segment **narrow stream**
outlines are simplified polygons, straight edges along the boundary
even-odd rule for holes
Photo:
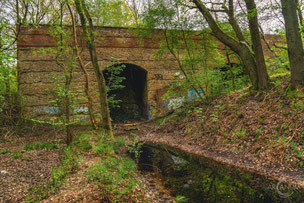
[[[242,171],[239,169],[226,166],[222,164],[211,161],[204,158],[189,154],[173,148],[161,145],[155,145],[143,144],[142,151],[138,164],[140,169],[148,171],[152,171],[162,178],[164,186],[172,191],[171,196],[180,197],[181,202],[304,202],[304,191],[299,189],[273,180],[269,180],[262,176]]]

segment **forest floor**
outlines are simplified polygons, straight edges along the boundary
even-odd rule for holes
[[[246,89],[216,98],[210,104],[200,103],[190,104],[171,112],[165,117],[152,121],[133,121],[119,122],[114,125],[115,136],[127,137],[132,141],[137,135],[143,142],[163,144],[225,164],[238,167],[246,171],[262,175],[279,181],[283,181],[304,188],[304,90],[291,90],[288,86],[288,79],[282,77],[274,83],[270,90],[253,95],[250,90]],[[41,183],[48,182],[53,174],[52,168],[60,166],[62,149],[65,147],[64,140],[65,135],[62,131],[47,127],[39,128],[35,128],[19,133],[23,136],[12,135],[9,130],[0,137],[0,202],[24,202],[28,191],[32,191]],[[103,159],[90,149],[80,156],[77,166],[77,171],[73,169],[60,186],[59,190],[45,197],[44,202],[109,202],[107,195],[95,182],[90,182],[85,178],[88,171],[98,160]],[[136,188],[137,194],[143,194],[143,199],[152,202],[174,202],[169,191],[162,186],[161,181],[150,173],[143,173],[138,171],[136,177],[147,186],[143,188]]]
[[[7,129],[6,133],[0,139],[0,202],[95,202],[111,202],[107,194],[100,188],[96,182],[88,181],[88,170],[94,166],[102,158],[94,153],[92,149],[81,153],[79,160],[77,160],[77,167],[71,171],[60,183],[59,187],[53,185],[52,180],[54,175],[53,168],[59,168],[63,163],[63,151],[66,146],[64,142],[65,138],[65,132],[56,128],[44,126],[37,126],[20,133],[23,135],[19,137],[16,129]],[[135,193],[141,194],[142,201],[151,202],[175,202],[173,197],[169,196],[170,192],[162,186],[160,179],[153,175],[153,173],[149,173],[142,171],[137,171],[135,179],[144,184],[140,187],[136,186]],[[78,137],[84,130],[75,130]],[[130,202],[138,202],[137,198],[131,199]],[[124,151],[121,156],[127,156]],[[44,192],[49,193],[45,196]],[[121,132],[129,132],[124,130]],[[54,190],[53,192],[48,190]]]
[[[52,168],[59,165],[59,149],[49,150],[31,150],[29,151],[25,150],[25,146],[29,146],[34,143],[49,143],[63,139],[63,133],[52,128],[46,128],[37,130],[32,128],[32,132],[28,131],[20,136],[16,136],[16,131],[13,129],[9,129],[4,135],[0,137],[0,202],[17,202],[24,201],[26,191],[33,187],[33,186],[50,178]]]
[[[149,123],[144,123],[138,127],[137,135],[141,137],[141,141],[150,143],[163,144],[167,146],[174,147],[191,154],[195,154],[228,165],[235,166],[249,172],[260,174],[268,178],[284,182],[304,188],[304,90],[291,90],[288,86],[289,83],[287,77],[276,78],[276,81],[269,91],[256,94],[252,94],[249,89],[234,92],[226,96],[222,96],[217,98],[207,105],[200,103],[186,105],[165,117]]]

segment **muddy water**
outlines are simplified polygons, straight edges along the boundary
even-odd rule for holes
[[[171,195],[176,197],[182,202],[304,202],[304,191],[294,186],[289,186],[283,183],[267,179],[262,176],[242,171],[236,168],[229,167],[204,158],[189,154],[173,148],[162,145],[154,145],[144,144],[138,166],[143,170],[152,171],[160,176],[164,186],[172,191]]]

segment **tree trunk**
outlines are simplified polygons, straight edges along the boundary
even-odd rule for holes
[[[255,0],[245,0],[246,5],[247,9],[247,17],[249,22],[249,26],[253,48],[255,55],[256,65],[257,69],[258,83],[259,89],[263,89],[267,88],[269,78],[266,67],[265,61],[262,44],[261,41],[259,27],[256,5],[254,1]]]
[[[96,47],[94,41],[94,28],[92,20],[90,15],[87,9],[84,1],[78,0],[74,0],[78,14],[79,14],[82,26],[83,32],[86,42],[87,46],[89,50],[92,63],[96,75],[99,91],[100,103],[101,107],[102,121],[103,128],[109,133],[112,138],[113,136],[111,121],[107,97],[106,85],[104,77],[99,67],[97,54],[96,51]],[[87,24],[87,20],[89,24],[89,30],[88,32]]]
[[[297,10],[298,14],[299,22],[302,27],[303,24],[303,14],[301,9],[301,5],[299,1],[300,0],[295,0],[296,2]]]
[[[212,34],[220,41],[227,46],[239,56],[248,74],[252,84],[252,88],[258,90],[260,87],[258,81],[257,65],[256,62],[254,55],[251,50],[247,43],[243,41],[238,41],[231,37],[227,34],[222,31],[214,19],[206,6],[199,0],[192,0],[204,17],[209,25],[212,31]],[[237,32],[237,28],[233,31]]]
[[[66,116],[65,120],[66,136],[66,144],[68,145],[72,142],[73,138],[73,136],[71,132],[70,125],[70,97],[67,95],[65,95],[65,118]]]
[[[226,53],[226,57],[230,73],[232,84],[233,90],[237,89],[236,88],[235,83],[235,77],[233,71],[233,66],[230,59],[230,56],[227,49]]]
[[[77,38],[77,29],[74,15],[70,5],[68,4],[67,4],[70,14],[72,22],[73,37],[74,43],[73,49],[74,53],[76,56],[80,66],[84,74],[85,82],[84,88],[85,92],[88,102],[88,109],[91,123],[95,130],[99,129],[98,128],[95,117],[93,111],[92,98],[89,92],[89,76],[86,68],[82,59],[80,55]]]
[[[4,76],[5,90],[5,99],[7,100],[7,104],[9,107],[9,115],[11,118],[11,113],[12,101],[11,97],[12,99],[10,84],[10,70],[5,68],[4,69],[4,73],[3,71]],[[0,50],[1,50],[3,46],[2,42],[2,38],[1,33],[2,35],[2,30],[0,30]],[[0,66],[3,66],[3,62],[1,58],[0,59]]]
[[[299,23],[297,13],[297,6],[295,0],[281,0],[283,17],[284,17],[285,23],[286,36],[288,48],[288,54],[290,63],[291,73],[291,83],[294,88],[304,85],[304,55],[303,46],[300,33],[299,30]]]
[[[237,53],[239,55],[243,65],[244,65],[246,70],[248,74],[252,84],[252,88],[255,90],[257,90],[261,87],[259,87],[258,79],[257,66],[255,58],[252,53],[249,47],[246,43],[242,43],[239,50],[234,52]]]

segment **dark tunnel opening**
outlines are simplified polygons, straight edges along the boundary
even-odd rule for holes
[[[115,101],[120,101],[116,106],[113,102],[109,102],[110,113],[112,120],[120,120],[133,119],[146,118],[147,116],[146,106],[147,100],[147,71],[143,69],[138,66],[131,64],[121,64],[113,66],[123,66],[123,70],[119,73],[115,73],[116,77],[124,78],[122,82],[120,83],[123,87],[116,89],[110,90],[108,93],[108,98],[114,98]],[[111,85],[113,76],[113,71],[110,71],[111,67],[110,67],[102,72],[105,78],[107,86]]]

